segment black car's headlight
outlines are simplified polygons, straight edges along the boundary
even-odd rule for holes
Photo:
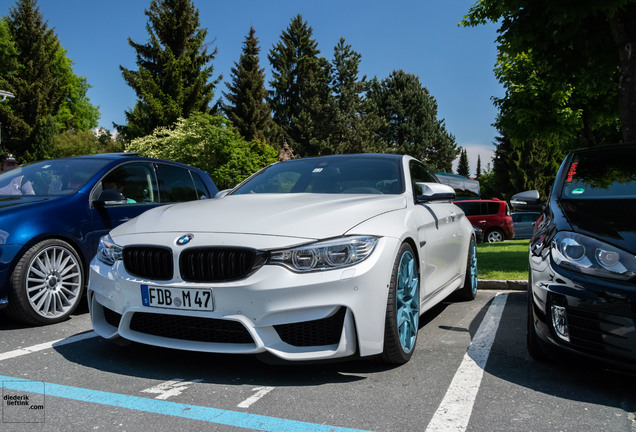
[[[379,240],[375,237],[365,236],[351,236],[323,241],[290,249],[275,251],[271,252],[268,264],[282,265],[296,272],[307,272],[327,270],[342,268],[358,264],[370,256]]]
[[[552,256],[557,265],[583,273],[601,277],[623,280],[628,280],[636,276],[636,256],[608,244],[589,237],[571,232],[559,232],[551,243],[551,250]]]
[[[110,235],[106,235],[102,237],[101,236],[96,256],[98,259],[104,263],[109,265],[113,265],[116,261],[122,259],[122,247],[114,243]]]

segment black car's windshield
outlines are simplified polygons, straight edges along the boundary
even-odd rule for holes
[[[570,163],[561,196],[567,199],[636,199],[636,171],[635,154],[633,148],[620,149],[614,147],[611,151],[603,152],[583,152],[575,154]]]
[[[283,162],[273,165],[263,170],[233,192],[233,195],[259,193],[292,193],[365,194],[401,194],[404,189],[399,158],[391,158],[355,156],[337,156],[316,158],[300,159]]]
[[[78,190],[104,166],[110,161],[105,160],[91,159],[54,159],[21,166],[0,174],[0,196],[15,196],[22,195],[51,196],[68,195]]]

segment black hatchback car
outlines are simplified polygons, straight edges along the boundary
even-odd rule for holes
[[[218,190],[208,173],[193,167],[170,161],[141,157],[133,153],[122,153],[52,159],[21,166],[0,174],[0,309],[16,320],[35,325],[51,324],[66,319],[76,308],[82,297],[87,280],[89,262],[96,253],[100,237],[115,227],[153,207],[173,203],[214,197]]]
[[[576,151],[567,156],[559,169],[552,191],[529,245],[529,264],[527,345],[530,355],[537,360],[543,360],[550,354],[566,351],[624,369],[636,369],[636,145],[623,145]]]

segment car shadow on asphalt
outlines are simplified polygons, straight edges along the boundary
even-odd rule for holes
[[[575,357],[565,357],[539,362],[531,358],[526,347],[526,326],[527,294],[523,292],[508,293],[507,303],[501,318],[498,331],[485,368],[485,372],[527,390],[531,390],[567,400],[614,407],[629,412],[636,412],[636,374],[627,372],[608,369],[604,366]],[[475,321],[482,322],[478,317]],[[502,398],[509,397],[502,394]]]
[[[284,362],[271,355],[243,355],[221,354],[185,351],[131,343],[124,347],[99,337],[95,337],[83,341],[70,344],[61,344],[53,348],[67,360],[80,365],[105,372],[146,379],[169,380],[177,376],[186,380],[202,379],[206,382],[228,385],[237,385],[237,376],[242,381],[265,386],[312,386],[330,383],[346,383],[366,379],[368,375],[387,371],[400,366],[386,365],[372,358],[364,359],[355,356],[350,358],[331,361],[309,362]],[[420,329],[443,312],[450,303],[442,302],[420,317]]]

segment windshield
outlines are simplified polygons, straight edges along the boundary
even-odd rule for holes
[[[233,192],[233,194],[276,193],[380,194],[399,194],[405,191],[401,173],[401,158],[390,158],[355,156],[337,156],[291,160],[272,165],[261,171]]]
[[[562,198],[571,199],[636,199],[636,166],[634,162],[636,154],[634,147],[614,148],[604,152],[582,152],[575,155],[570,162],[562,193]]]
[[[16,196],[20,195],[51,196],[67,195],[77,191],[104,166],[110,162],[108,160],[86,159],[54,159],[21,166],[0,174],[0,196]]]

